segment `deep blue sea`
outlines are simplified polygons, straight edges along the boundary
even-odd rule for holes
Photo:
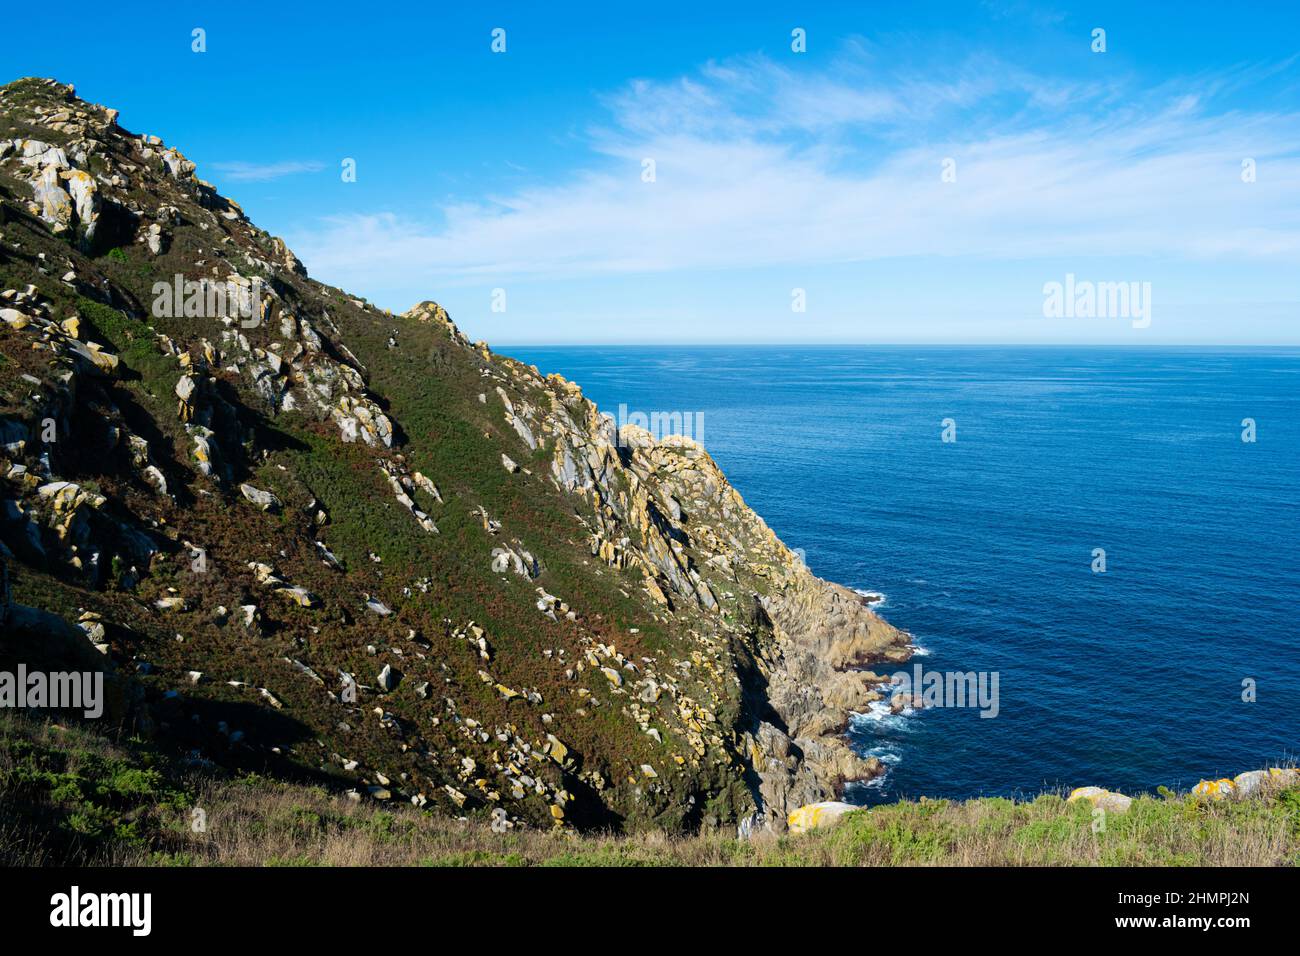
[[[1097,785],[1134,793],[1164,785],[1179,787],[1296,757],[1300,749],[1300,349],[1253,350],[945,347],[519,347],[502,351],[576,381],[603,410],[703,412],[705,445],[749,503],[820,577],[887,595],[878,612],[916,637],[926,670],[998,672],[1000,713],[990,720],[974,709],[937,708],[894,716],[877,712],[856,717],[850,733],[859,749],[889,764],[886,777],[851,794],[865,803],[920,796],[1032,795],[1049,788]],[[1244,418],[1257,422],[1257,442],[1242,442]],[[956,422],[956,442],[940,441],[945,417]],[[1092,572],[1095,548],[1106,550],[1106,573]],[[1245,679],[1255,681],[1256,701],[1242,701]]]

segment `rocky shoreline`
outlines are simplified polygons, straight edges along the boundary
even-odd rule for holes
[[[763,756],[760,792],[770,815],[780,812],[787,816],[801,806],[841,797],[846,783],[874,779],[886,769],[877,758],[862,758],[852,750],[844,734],[852,714],[866,709],[883,695],[878,689],[887,680],[865,668],[877,663],[901,664],[911,656],[910,636],[872,613],[866,599],[845,587],[818,579],[804,571],[786,594],[761,602],[772,632],[768,697],[773,713],[781,722],[762,721],[754,737]],[[799,753],[803,760],[792,763],[788,756]]]
[[[560,486],[608,503],[591,549],[612,564],[634,567],[646,574],[649,591],[682,617],[684,599],[712,618],[734,594],[728,588],[750,576],[767,588],[755,593],[748,640],[756,668],[743,682],[750,705],[741,713],[742,753],[752,767],[757,783],[751,788],[756,810],[742,825],[785,829],[787,816],[800,806],[842,795],[846,783],[873,779],[885,770],[879,761],[854,754],[845,735],[851,716],[882,696],[878,689],[888,681],[866,669],[874,663],[901,664],[911,657],[911,637],[871,611],[871,597],[816,577],[743,500],[704,448],[690,438],[671,435],[659,440],[632,424],[615,431],[613,419],[584,397],[577,384],[511,362],[526,384],[547,386],[562,398],[547,415],[526,405],[510,411],[528,433],[559,437],[551,469]],[[720,542],[717,528],[727,528],[729,542]],[[425,315],[437,308],[431,302],[417,308]],[[438,319],[454,329],[444,312]]]

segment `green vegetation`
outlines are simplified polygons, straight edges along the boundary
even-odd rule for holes
[[[0,862],[11,863],[34,856],[66,862],[106,858],[125,851],[138,850],[157,844],[169,823],[191,803],[184,787],[165,775],[155,755],[135,740],[116,747],[93,733],[7,714],[0,723],[0,831],[9,835],[0,854]]]
[[[498,833],[482,822],[463,822],[401,806],[351,802],[322,788],[288,784],[258,775],[233,776],[182,772],[177,764],[160,759],[139,739],[116,745],[81,727],[55,725],[19,715],[0,716],[0,864],[31,863],[311,866],[323,865],[518,866],[785,866],[1048,865],[1160,866],[1300,865],[1300,786],[1245,800],[1206,801],[1187,796],[1142,796],[1126,815],[1109,814],[1104,828],[1095,832],[1091,807],[1047,793],[1028,803],[994,798],[967,801],[925,800],[882,806],[852,814],[834,827],[800,835],[761,835],[744,842],[725,832],[685,836],[649,831],[627,836],[521,829]],[[203,810],[203,829],[194,828],[195,809]]]
[[[0,290],[37,289],[28,309],[119,359],[114,375],[81,370],[66,396],[68,361],[33,346],[39,325],[0,328],[0,413],[30,430],[56,409],[60,432],[51,454],[52,473],[108,499],[78,527],[98,551],[97,566],[76,557],[50,532],[50,560],[17,559],[10,564],[15,599],[75,620],[87,611],[101,616],[113,659],[139,686],[160,754],[200,753],[226,770],[324,782],[336,793],[387,778],[398,799],[417,795],[441,811],[484,819],[499,805],[520,821],[546,826],[563,791],[566,823],[581,828],[690,830],[706,815],[734,819],[750,801],[735,742],[741,707],[740,685],[722,655],[731,637],[716,638],[720,621],[684,600],[668,615],[644,590],[645,570],[612,565],[591,553],[599,497],[568,495],[549,478],[557,438],[532,420],[538,447],[530,449],[506,418],[499,386],[519,405],[549,411],[557,397],[521,364],[468,345],[445,320],[390,315],[282,267],[271,239],[201,187],[139,163],[139,141],[110,129],[94,154],[103,199],[98,250],[57,239],[23,208],[31,184],[0,167],[6,241],[23,254],[0,257]],[[154,282],[178,276],[223,279],[233,271],[266,278],[276,293],[265,322],[233,327],[212,316],[149,315]],[[12,85],[0,106],[0,123],[25,136],[67,147],[68,133],[41,124],[49,108],[82,110],[69,91],[37,80]],[[392,448],[341,441],[338,413],[345,364],[397,430]],[[653,666],[662,688],[648,705],[629,687],[616,694],[597,668],[566,676],[592,646],[612,646],[629,666],[629,684]],[[555,734],[569,753],[568,762],[522,760],[534,782],[517,798],[497,756],[505,730],[535,753]],[[439,530],[427,533],[399,502],[380,467],[397,462],[437,484],[442,501],[421,487],[410,494]],[[257,562],[319,599],[311,608],[293,604],[252,577]],[[497,547],[527,550],[541,567],[537,578],[490,570]],[[154,251],[138,240],[150,224],[121,210],[173,207],[181,211],[160,221],[166,240]],[[615,467],[599,495],[626,510],[630,479]],[[180,408],[175,388],[185,368],[202,384],[195,409]],[[274,494],[283,506],[264,514],[240,495],[242,482]],[[340,670],[357,676],[365,697],[345,707],[335,693]],[[188,423],[212,429],[212,469],[204,471]],[[1,481],[0,491],[43,514],[35,489]],[[403,675],[392,693],[375,693],[375,675],[386,662]],[[539,587],[573,610],[546,617],[537,606]],[[462,637],[470,623],[486,632],[490,662]],[[605,531],[645,545],[625,514]],[[206,571],[191,571],[190,544],[204,549]],[[76,282],[54,282],[44,261],[76,275]],[[365,594],[394,610],[385,618],[366,610]],[[532,473],[511,475],[500,464],[503,452]],[[146,479],[146,462],[166,478],[165,494]],[[337,555],[344,571],[323,564],[317,542]],[[278,408],[273,396],[292,384],[295,402]],[[736,581],[736,601],[748,602],[752,582]],[[29,476],[39,473],[34,444],[25,453]],[[158,601],[177,596],[185,610],[159,610]],[[244,606],[257,607],[257,625],[242,625]],[[472,777],[460,773],[466,757],[479,768]],[[334,407],[315,404],[318,384]],[[281,375],[264,374],[273,353]]]
[[[163,396],[169,398],[180,376],[174,360],[159,351],[152,332],[146,324],[106,305],[82,297],[77,300],[77,310],[86,327],[85,333],[91,340],[102,342],[118,355],[120,361],[125,368],[121,377],[130,383],[134,372],[151,396]]]

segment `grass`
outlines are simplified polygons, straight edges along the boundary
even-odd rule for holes
[[[106,342],[125,367],[123,378],[129,379],[135,372],[152,396],[164,396],[170,402],[174,388],[180,376],[176,362],[160,352],[155,343],[153,333],[143,321],[130,318],[118,310],[81,296],[77,301],[77,308],[92,340]]]
[[[1091,808],[1050,793],[1026,803],[997,798],[903,802],[853,813],[833,828],[800,835],[761,834],[745,842],[725,832],[684,836],[651,831],[626,836],[524,828],[495,833],[488,824],[421,812],[410,806],[355,802],[322,788],[291,784],[256,775],[222,776],[196,772],[162,759],[140,740],[113,743],[86,729],[6,713],[0,720],[0,864],[315,866],[535,866],[558,867],[705,866],[1181,866],[1300,865],[1300,786],[1245,800],[1204,801],[1173,795],[1137,797],[1127,815],[1110,815],[1103,830],[1094,832]]]
[[[161,821],[183,810],[190,800],[184,788],[173,784],[146,751],[130,746],[118,746],[97,735],[59,724],[6,715],[0,723],[3,741],[0,745],[0,846],[0,863],[73,862],[149,846],[156,838]]]

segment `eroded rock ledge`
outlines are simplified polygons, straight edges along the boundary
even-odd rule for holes
[[[909,636],[872,613],[863,597],[842,586],[823,581],[806,572],[795,575],[795,583],[782,594],[762,599],[761,607],[772,625],[766,698],[785,729],[763,720],[754,736],[765,823],[780,828],[789,813],[801,806],[840,796],[845,782],[874,778],[885,768],[874,758],[862,758],[852,751],[843,735],[851,713],[863,711],[882,695],[875,689],[882,679],[862,668],[879,661],[900,662],[910,657]]]

